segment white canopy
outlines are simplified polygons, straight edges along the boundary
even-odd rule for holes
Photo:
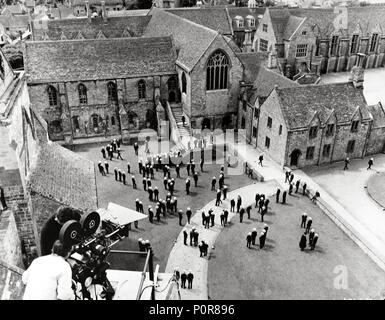
[[[100,214],[101,220],[107,220],[120,225],[124,225],[140,220],[147,218],[147,215],[143,214],[131,209],[110,202],[107,207],[107,209],[99,209],[96,211]]]

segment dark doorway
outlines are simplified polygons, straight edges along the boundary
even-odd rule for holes
[[[225,115],[222,120],[222,127],[223,129],[227,129],[231,128],[232,120],[232,119],[231,115]]]
[[[177,94],[179,90],[178,87],[178,82],[176,77],[175,76],[171,76],[167,82],[168,88],[168,98],[170,103],[177,102],[179,102],[178,96]]]
[[[206,118],[204,118],[202,122],[202,130],[205,129],[209,129],[211,128],[211,124],[210,119]]]
[[[176,100],[176,96],[174,91],[170,91],[169,94],[169,102],[175,102]]]
[[[290,166],[298,166],[298,160],[301,154],[301,151],[299,149],[295,149],[295,151],[294,149],[290,156],[291,160],[290,158]]]

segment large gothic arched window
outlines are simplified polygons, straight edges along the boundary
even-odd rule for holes
[[[51,106],[57,106],[58,99],[57,98],[57,90],[53,86],[49,86],[47,89],[49,104]]]
[[[139,99],[145,99],[146,97],[146,84],[144,80],[140,80],[139,82],[138,80],[138,95]]]
[[[228,89],[228,81],[229,61],[226,55],[221,51],[217,49],[211,56],[208,60],[207,66],[206,85],[206,90],[211,90]]]

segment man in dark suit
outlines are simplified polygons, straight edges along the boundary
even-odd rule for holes
[[[40,243],[41,249],[41,255],[46,255],[51,254],[51,250],[53,245],[55,241],[59,239],[59,234],[62,227],[66,222],[70,220],[74,220],[79,221],[81,217],[81,213],[79,210],[69,207],[63,206],[58,209],[55,215],[51,216],[46,222],[41,231]]]

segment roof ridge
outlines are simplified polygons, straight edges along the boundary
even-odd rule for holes
[[[42,40],[30,41],[26,41],[26,45],[30,44],[39,43],[58,43],[79,42],[92,42],[97,41],[101,42],[103,41],[108,42],[112,42],[112,40],[127,41],[142,39],[145,40],[152,39],[165,38],[169,38],[172,36],[170,35],[166,36],[161,36],[141,37],[127,37],[121,38],[123,37],[111,38],[102,38],[82,39],[78,39],[58,40]]]

